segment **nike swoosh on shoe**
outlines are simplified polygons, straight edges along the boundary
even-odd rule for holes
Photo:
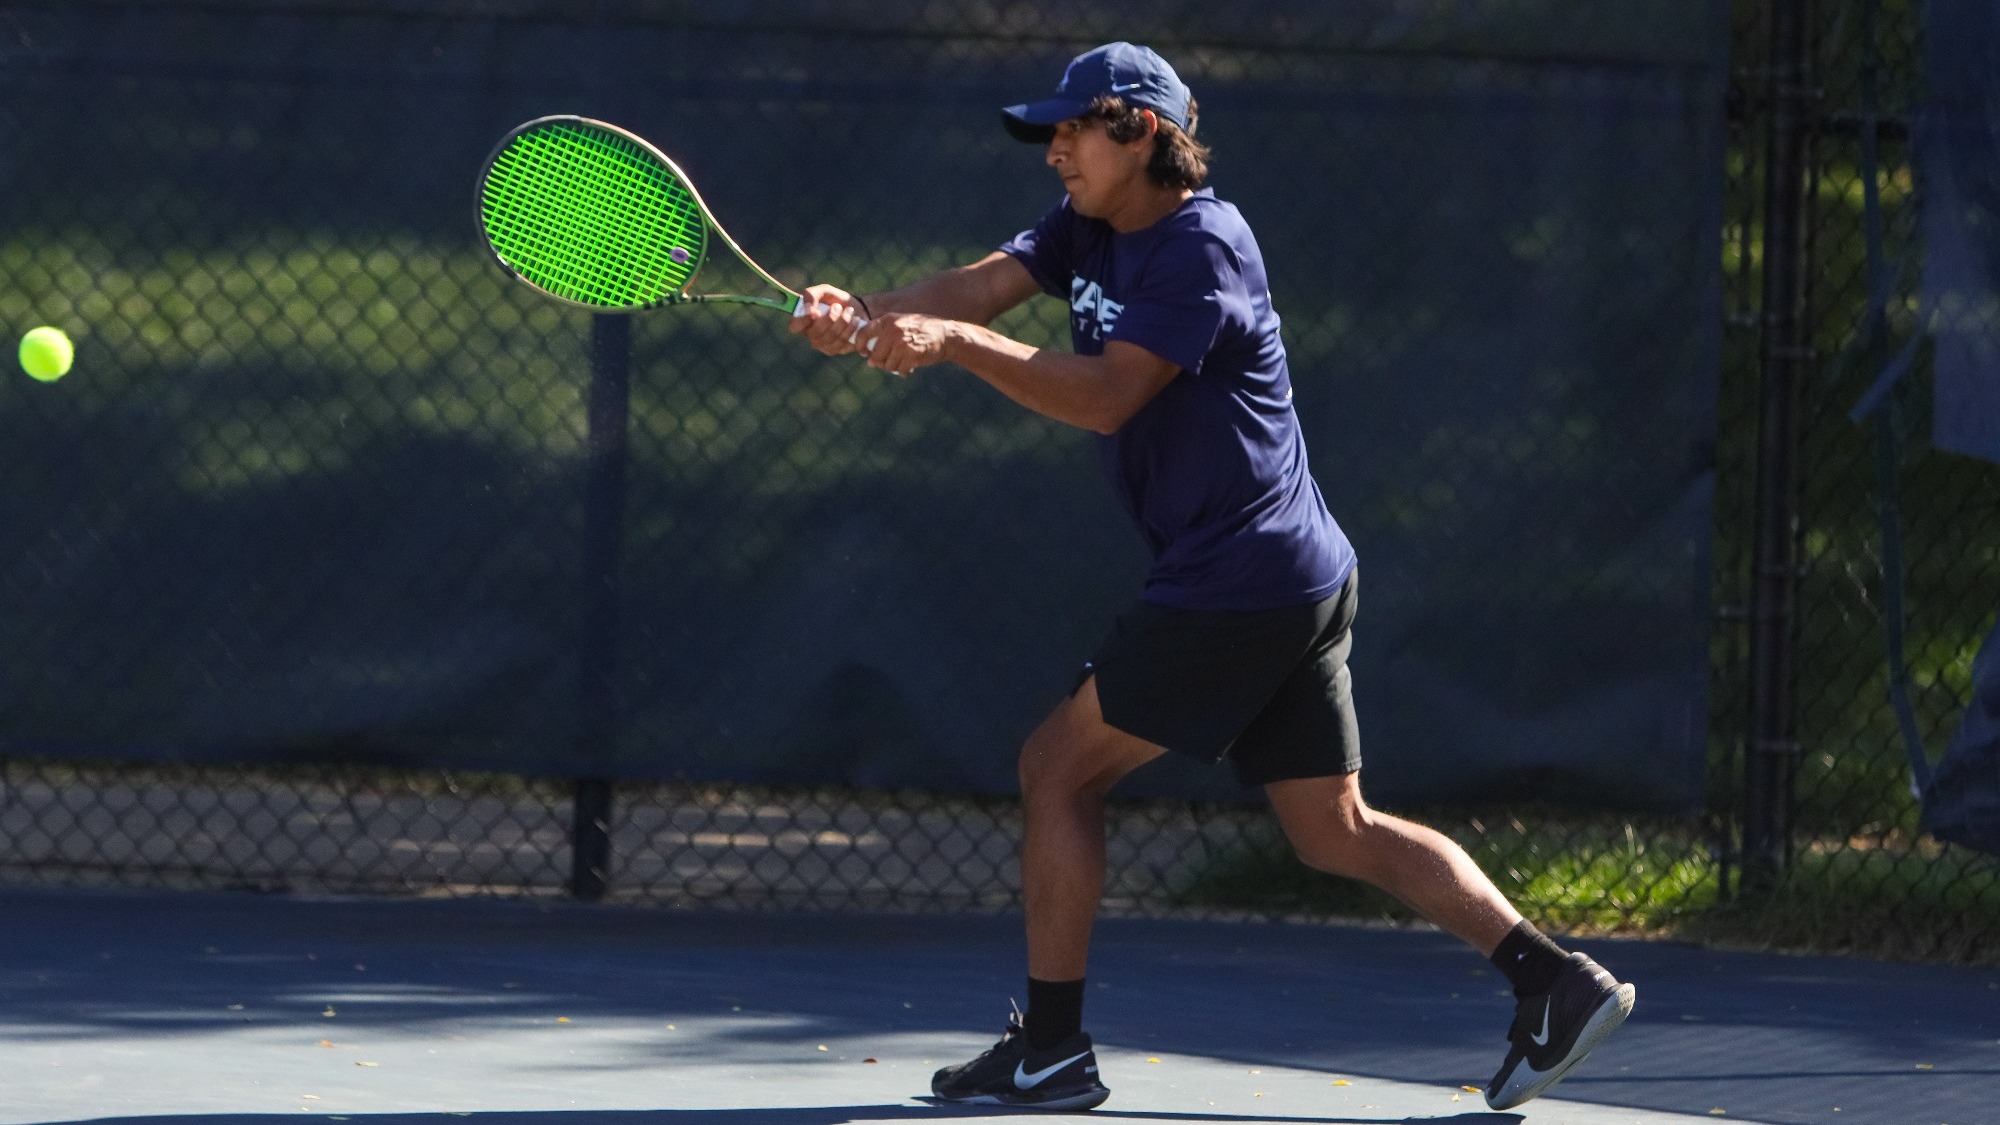
[[[1531,1034],[1529,1038],[1536,1046],[1546,1046],[1548,1042],[1550,1033],[1550,1013],[1553,1006],[1552,1002],[1545,1002],[1541,1028],[1539,1034]]]
[[[1032,1089],[1063,1068],[1085,1057],[1089,1052],[1085,1051],[1060,1061],[1045,1068],[1030,1072],[1025,1069],[1025,1060],[1018,1062],[1014,1076],[1014,1083],[1017,1089],[1024,1090]]]

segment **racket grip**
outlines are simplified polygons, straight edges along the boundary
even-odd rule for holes
[[[806,315],[808,304],[807,298],[801,294],[795,306],[793,313],[793,317],[802,317]],[[865,318],[857,318],[848,342],[854,343],[858,337],[859,332],[868,325],[869,320]],[[814,302],[809,305],[813,312],[826,313],[832,311],[833,307],[822,303]]]
[[[816,313],[824,313],[832,311],[835,306],[816,302],[809,302],[805,295],[800,295],[795,302],[792,316],[801,318],[807,314],[808,309]]]

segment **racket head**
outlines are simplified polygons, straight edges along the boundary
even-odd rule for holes
[[[476,211],[483,239],[499,264],[520,280],[559,301],[600,312],[635,311],[679,300],[707,258],[711,223],[691,183],[671,159],[643,139],[614,125],[573,115],[553,115],[525,122],[502,139],[488,158],[478,179]]]

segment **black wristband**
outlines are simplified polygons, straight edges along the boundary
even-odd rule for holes
[[[872,313],[869,309],[864,299],[859,294],[852,294],[854,301],[862,308],[864,315],[869,319],[873,319]]]

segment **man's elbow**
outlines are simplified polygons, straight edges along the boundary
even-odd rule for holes
[[[1123,427],[1137,411],[1137,408],[1121,403],[1113,403],[1099,408],[1084,422],[1085,428],[1101,435],[1110,436]]]
[[[1096,369],[1100,376],[1090,397],[1089,416],[1084,422],[1085,427],[1104,436],[1116,433],[1138,414],[1179,375],[1179,369],[1167,366],[1164,361],[1156,360],[1140,365],[1113,362],[1113,357],[1108,356],[1093,362],[1103,365]]]

